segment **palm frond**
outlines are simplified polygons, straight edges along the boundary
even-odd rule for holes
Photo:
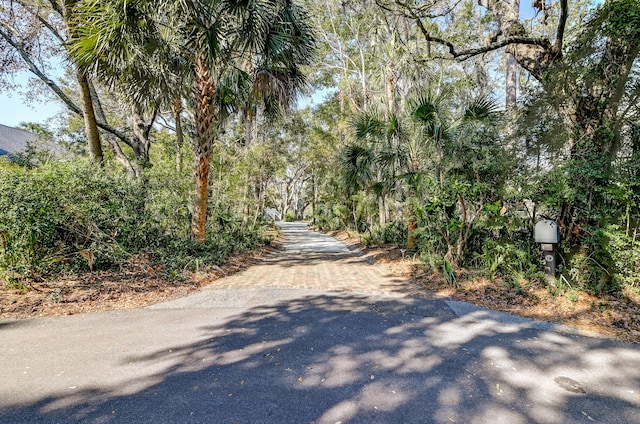
[[[236,68],[230,68],[223,76],[220,80],[217,85],[215,102],[216,102],[220,116],[225,116],[237,111],[239,106],[246,100],[245,92],[246,94],[251,86],[251,78],[249,74],[243,70]]]
[[[423,128],[429,137],[439,139],[443,132],[443,122],[448,121],[445,115],[446,111],[441,98],[436,97],[432,92],[418,95],[410,100],[409,105],[410,114],[411,118]]]
[[[380,138],[385,135],[386,125],[375,113],[361,113],[352,120],[351,125],[355,130],[357,139],[362,140],[373,138]]]
[[[386,133],[388,140],[403,140],[405,137],[405,131],[400,120],[396,114],[391,114],[387,123]]]
[[[390,146],[387,148],[380,151],[376,154],[375,159],[376,163],[380,165],[384,169],[394,169],[406,164],[409,156],[408,154],[409,152],[405,144],[399,144],[394,146]]]
[[[501,111],[498,102],[488,96],[482,95],[484,96],[479,96],[472,100],[465,108],[463,118],[464,121],[475,121],[477,122],[482,121],[495,122],[501,115]]]
[[[340,160],[346,185],[351,188],[358,188],[371,179],[373,173],[372,169],[372,165],[374,161],[374,155],[372,151],[360,145],[353,144],[345,147],[340,155]]]
[[[370,190],[378,197],[382,197],[385,193],[389,191],[390,185],[388,182],[384,181],[379,181],[381,182],[376,182],[369,187]]]

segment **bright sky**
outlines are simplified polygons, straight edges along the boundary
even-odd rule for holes
[[[32,122],[43,123],[63,110],[61,104],[50,100],[50,96],[43,96],[39,100],[31,101],[23,96],[19,91],[15,92],[0,92],[0,123],[9,126],[16,127],[22,122]],[[15,80],[17,83],[24,84],[28,83],[30,73],[26,71],[16,76]]]
[[[46,121],[64,110],[63,105],[59,102],[51,101],[51,96],[44,96],[40,99],[31,101],[21,94],[19,91],[8,93],[0,93],[0,123],[12,127],[16,127],[23,122],[27,122],[46,123]],[[302,96],[298,101],[298,106],[303,107],[316,104],[321,103],[330,90],[324,90],[309,96]],[[16,82],[24,83],[28,81],[29,77],[29,72],[25,72],[16,79]]]
[[[9,126],[16,127],[22,122],[32,122],[43,123],[48,119],[54,116],[62,110],[59,104],[29,103],[18,94],[10,96],[4,93],[0,95],[0,123]]]

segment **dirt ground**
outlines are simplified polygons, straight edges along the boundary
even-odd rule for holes
[[[546,283],[522,281],[515,285],[498,278],[492,280],[471,271],[457,271],[455,285],[449,284],[440,273],[436,274],[425,271],[423,264],[418,260],[404,256],[401,250],[392,245],[363,249],[367,255],[375,258],[377,263],[384,263],[392,269],[394,273],[411,279],[413,283],[422,287],[428,297],[464,301],[495,310],[531,318],[559,323],[589,333],[596,333],[624,341],[640,343],[640,288],[602,296],[596,296],[583,292],[573,290],[565,291],[551,290]],[[355,246],[359,243],[358,237],[343,231],[328,233],[348,244]]]
[[[10,287],[0,278],[0,318],[22,319],[40,316],[61,315],[68,315],[105,310],[115,310],[142,307],[184,296],[213,281],[240,271],[262,260],[263,257],[277,250],[281,240],[276,239],[268,245],[231,258],[222,266],[215,266],[196,272],[186,273],[179,278],[171,278],[162,268],[155,265],[145,256],[138,256],[131,259],[128,266],[120,271],[111,271],[89,272],[80,274],[58,275],[53,279],[29,282],[24,289],[20,290]]]
[[[521,282],[516,285],[508,283],[499,278],[491,280],[468,271],[458,271],[455,285],[447,283],[441,275],[426,272],[420,261],[405,256],[400,249],[390,246],[362,248],[364,254],[390,269],[395,275],[406,277],[423,289],[426,297],[451,299],[469,302],[492,309],[532,318],[557,322],[585,331],[598,333],[621,340],[640,343],[640,289],[598,297],[577,291],[552,292],[544,283]],[[232,258],[224,265],[185,275],[179,279],[173,279],[144,257],[136,257],[125,270],[117,272],[100,272],[59,276],[54,280],[32,281],[22,290],[12,289],[0,279],[0,318],[19,318],[54,315],[68,315],[103,310],[124,309],[140,307],[183,296],[215,280],[242,270],[258,262],[278,248],[280,240],[276,239],[272,244]],[[346,232],[329,233],[353,248],[359,247],[359,238]]]

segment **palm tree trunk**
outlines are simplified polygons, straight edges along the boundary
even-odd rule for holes
[[[80,71],[76,71],[76,77],[79,84],[83,102],[83,113],[85,128],[85,133],[87,140],[87,146],[91,160],[96,163],[103,163],[103,153],[100,141],[100,137],[98,129],[95,111],[91,97],[91,93],[88,80],[85,74]]]
[[[95,111],[91,96],[91,91],[88,78],[85,73],[76,68],[76,79],[79,85],[80,90],[83,103],[83,115],[85,127],[85,133],[87,140],[87,147],[91,160],[96,163],[103,163],[103,155],[98,128]],[[66,25],[66,34],[72,39],[75,35],[69,26],[73,12],[73,9],[76,4],[77,0],[63,0],[64,9],[58,9],[61,13]]]
[[[192,240],[200,244],[204,244],[205,242],[207,215],[208,193],[208,177],[210,169],[210,159],[202,156],[197,156],[195,170],[195,196],[194,211],[192,221],[192,231],[191,236]]]
[[[414,210],[411,208],[408,224],[407,245],[407,250],[411,252],[415,251],[417,246],[417,240],[414,232],[417,228],[417,218]]]
[[[194,88],[196,131],[196,143],[194,143],[195,157],[195,195],[191,231],[191,239],[200,244],[204,244],[206,231],[209,180],[210,165],[216,134],[216,115],[213,99],[216,89],[215,83],[212,77],[211,71],[204,54],[200,54],[196,62]]]

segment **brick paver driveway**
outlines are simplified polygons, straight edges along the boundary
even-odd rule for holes
[[[307,230],[304,223],[293,223],[279,222],[278,224],[284,237],[282,249],[260,263],[239,274],[213,282],[209,288],[236,288],[265,289],[270,288],[324,290],[375,295],[395,295],[399,296],[418,295],[418,291],[405,279],[392,276],[390,271],[383,266],[371,266],[372,261],[362,256],[359,251],[352,252],[344,244],[329,236]]]

